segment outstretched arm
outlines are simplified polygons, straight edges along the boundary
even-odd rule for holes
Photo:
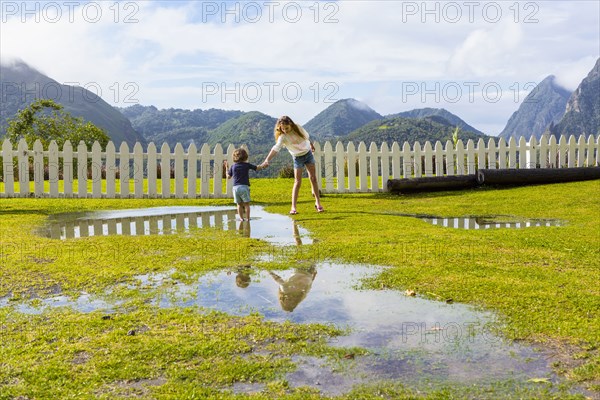
[[[268,167],[269,165],[270,160],[276,156],[278,152],[272,149],[271,150],[265,159],[263,163],[258,167],[262,168],[260,169]]]

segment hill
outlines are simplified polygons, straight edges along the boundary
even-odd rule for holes
[[[588,75],[580,84],[570,97],[566,106],[566,111],[562,119],[555,126],[551,126],[549,130],[554,135],[559,136],[563,135],[567,136],[574,135],[577,137],[583,134],[587,136],[600,134],[600,57],[593,68]]]
[[[142,135],[147,142],[153,141],[158,147],[165,141],[173,148],[176,143],[182,143],[185,149],[192,142],[199,146],[208,141],[208,133],[230,119],[240,116],[243,112],[237,111],[214,109],[204,110],[198,109],[190,110],[170,108],[160,110],[153,106],[134,105],[129,107],[117,109],[130,120],[134,129]]]
[[[356,129],[374,120],[382,118],[381,115],[373,110],[367,105],[354,99],[343,99],[334,103],[318,114],[303,126],[311,136],[320,141],[330,140],[345,136]]]
[[[209,132],[207,139],[207,143],[214,145],[218,143],[224,145],[233,144],[237,147],[242,144],[246,144],[249,150],[249,162],[257,165],[263,161],[275,143],[273,132],[277,119],[262,113],[254,111],[243,114],[235,118],[230,119]],[[278,156],[273,159],[269,168],[258,173],[254,176],[276,176],[281,168],[287,165],[291,165],[291,158],[286,149],[282,150]]]
[[[388,118],[401,117],[408,118],[412,118],[441,117],[454,126],[459,128],[463,131],[467,131],[482,135],[486,135],[470,125],[454,114],[442,108],[422,108],[385,116]]]
[[[547,130],[550,125],[559,122],[564,114],[567,101],[571,93],[555,83],[555,77],[550,75],[537,85],[526,97],[518,109],[512,114],[505,127],[499,136],[508,141],[512,137],[519,139],[522,135],[528,140],[532,135],[539,139],[543,133]]]
[[[92,123],[105,131],[117,147],[124,141],[131,145],[138,141],[145,141],[134,129],[129,120],[118,111],[95,94],[81,87],[75,86],[63,85],[34,69],[21,61],[8,65],[0,65],[0,95],[2,99],[2,107],[0,107],[0,136],[5,134],[9,119],[13,118],[18,111],[26,107],[37,98],[51,99],[64,106],[65,111],[76,117],[80,117]]]
[[[344,138],[345,141],[352,141],[356,144],[363,140],[367,146],[372,142],[379,144],[386,141],[390,147],[395,140],[401,147],[406,140],[411,145],[418,140],[422,145],[425,141],[429,141],[433,144],[438,140],[444,144],[448,140],[452,140],[452,136],[455,126],[446,120],[438,116],[433,116],[424,118],[411,118],[397,117],[385,118],[373,121],[354,131]],[[487,140],[490,136],[469,132],[460,131],[459,137],[465,144],[468,139],[478,140],[480,138]]]

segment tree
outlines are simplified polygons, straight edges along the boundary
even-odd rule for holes
[[[104,131],[90,122],[84,122],[83,118],[74,117],[63,110],[63,106],[48,99],[38,99],[25,108],[19,111],[16,116],[9,121],[6,136],[15,146],[21,138],[25,139],[29,148],[33,147],[34,142],[39,139],[46,150],[53,139],[61,149],[67,139],[75,146],[82,140],[89,149],[97,140],[104,149],[111,138]]]

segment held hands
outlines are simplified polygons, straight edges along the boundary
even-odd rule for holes
[[[269,162],[267,161],[265,161],[256,167],[258,168],[256,169],[261,170],[267,168],[269,166]]]

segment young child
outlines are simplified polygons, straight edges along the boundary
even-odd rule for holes
[[[227,179],[233,178],[233,193],[234,201],[237,205],[238,214],[243,222],[245,220],[250,221],[250,193],[249,170],[251,169],[257,171],[263,169],[263,166],[257,166],[247,162],[248,158],[248,154],[245,150],[240,148],[235,150],[233,153],[233,158],[234,164],[228,168],[227,160],[224,163],[227,173]]]

